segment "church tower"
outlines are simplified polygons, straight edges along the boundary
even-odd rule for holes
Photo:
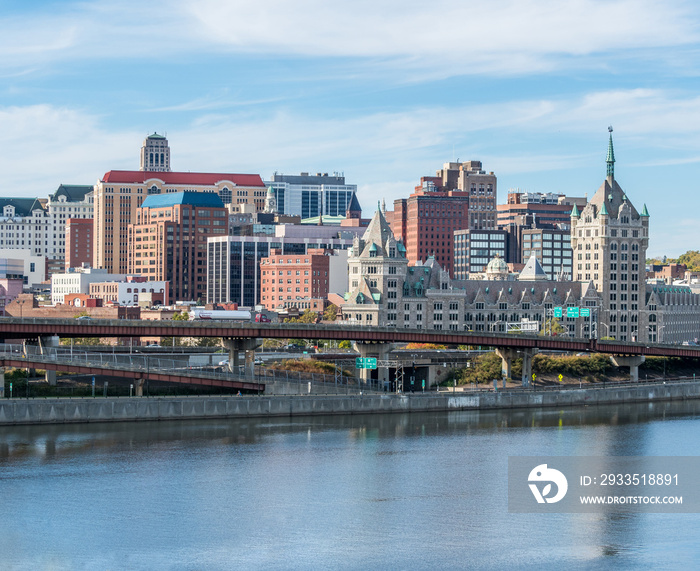
[[[599,337],[611,337],[623,341],[635,341],[645,342],[656,337],[647,323],[645,307],[645,263],[648,244],[649,215],[645,204],[641,215],[615,179],[614,170],[615,161],[611,126],[606,161],[607,170],[605,180],[581,212],[574,206],[571,215],[571,244],[573,251],[573,274],[576,281],[592,282],[602,298],[602,306],[597,308],[596,320],[599,330],[592,332]]]

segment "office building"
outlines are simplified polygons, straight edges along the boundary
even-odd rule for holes
[[[346,250],[352,246],[353,239],[344,232],[326,227],[309,227],[328,230],[330,234],[315,237],[311,234],[306,234],[308,227],[286,225],[277,227],[277,236],[231,236],[208,239],[207,276],[207,303],[237,303],[241,306],[252,307],[261,303],[261,260],[269,256],[272,250],[277,250],[282,255],[302,256],[313,250],[334,250],[336,254],[331,261],[329,290],[334,291],[342,291],[346,282],[347,267],[341,251]],[[336,259],[342,265],[334,269]],[[295,298],[297,293],[301,296],[305,293],[293,291]],[[297,234],[291,231],[299,229]]]
[[[573,252],[571,248],[571,235],[569,230],[536,228],[538,229],[523,229],[521,237],[521,245],[520,260],[526,261],[533,255],[540,263],[544,271],[551,280],[564,279],[571,280],[573,276]]]
[[[118,171],[108,171],[95,186],[94,266],[106,269],[113,272],[126,272],[128,267],[128,259],[125,246],[128,238],[128,226],[135,218],[136,211],[148,196],[188,192],[207,193],[215,195],[225,204],[233,202],[235,212],[242,203],[254,205],[256,211],[262,211],[264,207],[266,189],[259,175],[212,173]]]
[[[343,174],[335,173],[330,176],[326,173],[319,173],[312,175],[303,171],[300,175],[285,175],[276,173],[272,175],[271,180],[265,183],[268,187],[273,189],[276,212],[282,214],[299,216],[304,219],[322,216],[345,216],[353,197],[357,190],[357,185],[346,184]]]
[[[296,308],[305,309],[299,306],[299,300],[310,302],[312,298],[327,298],[329,291],[329,262],[333,255],[333,251],[310,249],[303,255],[283,255],[280,249],[272,249],[269,256],[261,259],[260,266],[261,281],[260,302],[268,310],[275,311],[289,306],[285,302],[293,303]]]
[[[226,237],[228,233],[228,212],[220,198],[212,193],[186,191],[169,194],[148,196],[136,211],[135,222],[128,226],[128,249],[129,273],[143,275],[150,281],[169,282],[168,298],[173,300],[196,301],[205,299],[207,288],[207,239],[211,237]]]
[[[92,266],[94,241],[93,240],[93,229],[94,223],[93,219],[79,218],[69,218],[65,223],[65,269],[73,267]]]
[[[483,273],[491,260],[497,255],[505,261],[508,257],[510,237],[507,231],[499,230],[472,230],[467,229],[454,231],[454,278],[461,280],[469,279],[470,274]]]

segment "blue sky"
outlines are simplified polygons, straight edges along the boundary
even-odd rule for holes
[[[651,215],[650,255],[676,256],[690,249],[699,249],[700,203],[698,188],[700,153],[700,6],[693,1],[615,0],[365,1],[339,3],[316,0],[279,1],[187,0],[53,2],[0,0],[0,142],[0,194],[7,196],[45,196],[61,183],[92,184],[110,169],[138,169],[138,150],[148,132],[168,133],[174,170],[255,173],[344,172],[349,183],[359,184],[359,199],[368,214],[377,199],[393,200],[409,194],[421,176],[432,175],[446,160],[481,160],[485,169],[497,173],[499,202],[504,202],[509,189],[591,196],[604,179],[608,124],[614,126],[617,180],[639,210],[645,202]]]

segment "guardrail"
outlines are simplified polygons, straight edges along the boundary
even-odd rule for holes
[[[383,387],[381,381],[373,380],[366,383],[352,376],[269,369],[262,367],[254,367],[253,374],[245,374],[244,366],[240,366],[238,371],[231,371],[225,366],[214,365],[208,366],[183,365],[182,359],[168,359],[153,355],[141,353],[125,354],[114,354],[79,350],[71,347],[53,347],[30,345],[0,344],[0,359],[22,360],[36,364],[47,363],[64,366],[69,372],[71,365],[97,368],[148,373],[155,372],[180,376],[266,384],[271,382],[298,384],[301,392],[308,393],[308,389],[302,391],[301,386],[310,383],[314,386],[336,387],[339,393],[348,394],[365,391],[382,391]]]

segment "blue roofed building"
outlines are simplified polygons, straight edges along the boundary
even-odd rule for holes
[[[129,273],[145,276],[151,281],[169,281],[169,299],[188,301],[204,300],[206,296],[207,274],[207,238],[212,237],[225,237],[228,233],[228,211],[218,194],[211,192],[184,191],[173,193],[147,196],[137,210],[134,223],[129,224],[128,235],[128,261]]]

